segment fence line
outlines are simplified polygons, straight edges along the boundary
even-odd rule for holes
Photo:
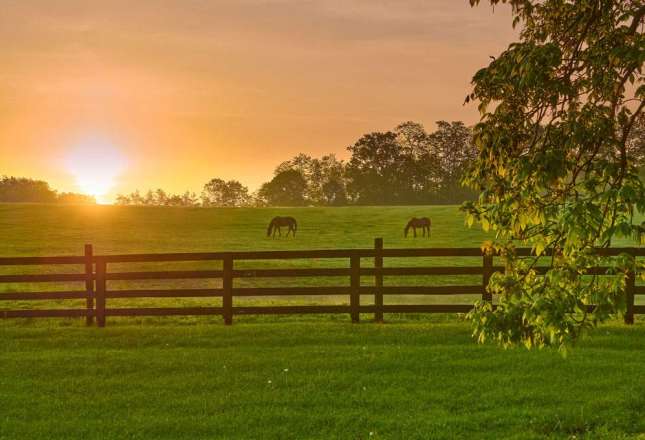
[[[500,266],[494,266],[494,257],[478,248],[416,248],[384,249],[382,238],[376,238],[373,249],[357,249],[195,253],[95,255],[91,244],[85,245],[83,256],[25,257],[0,257],[0,266],[41,265],[82,265],[84,273],[66,274],[46,274],[0,275],[0,283],[84,282],[84,290],[72,291],[10,292],[0,293],[0,301],[17,301],[85,299],[85,308],[51,309],[0,309],[0,318],[85,317],[89,326],[95,321],[100,328],[105,326],[107,317],[122,316],[221,315],[225,324],[231,325],[235,315],[262,314],[348,313],[352,322],[360,322],[360,313],[373,313],[375,321],[382,322],[384,313],[465,313],[472,309],[472,304],[384,304],[384,295],[480,295],[484,301],[493,301],[492,295],[486,289],[493,272],[505,270]],[[108,290],[108,281],[129,280],[169,280],[174,279],[221,279],[222,288],[158,289]],[[349,305],[234,306],[234,298],[251,297],[313,296],[348,296]],[[221,307],[108,307],[108,298],[222,298]],[[277,278],[320,277],[344,277],[349,279],[349,285],[301,287],[234,287],[234,279]],[[222,270],[183,270],[120,272],[109,272],[109,265],[117,263],[170,262],[185,262],[189,261],[221,261]],[[421,276],[426,275],[482,275],[481,285],[449,285],[384,286],[385,276]],[[235,269],[235,261],[274,260],[289,260],[294,259],[349,259],[349,267],[335,268],[265,268]],[[384,258],[416,258],[421,257],[482,257],[482,266],[446,266],[384,267]],[[635,305],[635,295],[645,295],[645,286],[635,286],[635,273],[628,273],[626,280],[626,307],[625,323],[633,324],[635,314],[645,314],[645,305]],[[628,254],[633,257],[645,256],[645,248],[612,248],[597,250],[600,254],[608,256]],[[373,296],[374,305],[361,305],[362,295]],[[361,277],[374,277],[374,285],[361,286]],[[361,267],[361,258],[373,258],[373,267]],[[589,274],[605,274],[607,268],[590,268]],[[531,248],[518,249],[518,255],[531,256]],[[537,267],[542,274],[547,269]]]

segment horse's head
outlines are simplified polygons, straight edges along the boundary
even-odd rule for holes
[[[404,229],[404,237],[407,238],[410,227],[411,228],[413,221],[414,220],[410,220],[407,224]]]
[[[267,237],[270,237],[271,235],[272,230],[273,230],[275,218],[270,221],[270,222],[267,229]]]

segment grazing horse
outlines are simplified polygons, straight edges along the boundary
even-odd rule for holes
[[[422,228],[424,238],[427,230],[427,237],[430,237],[431,224],[431,220],[426,217],[419,218],[413,217],[407,224],[404,231],[404,235],[406,238],[411,227],[413,229],[414,237],[416,238],[416,228]]]
[[[271,236],[273,233],[273,238],[275,238],[276,230],[281,237],[281,226],[289,227],[286,235],[288,237],[290,232],[292,232],[294,238],[297,230],[297,223],[295,218],[289,216],[285,217],[276,216],[270,221],[267,231],[267,236]]]

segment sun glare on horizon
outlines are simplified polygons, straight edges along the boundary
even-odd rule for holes
[[[99,203],[107,203],[106,196],[117,183],[117,179],[127,166],[125,158],[119,149],[109,141],[92,139],[80,142],[67,153],[65,162],[67,170],[75,179],[76,185],[81,192],[95,197]]]

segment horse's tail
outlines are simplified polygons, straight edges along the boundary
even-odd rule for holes
[[[272,231],[274,227],[274,222],[272,219],[271,222],[269,224],[267,231],[267,237],[271,236]]]

